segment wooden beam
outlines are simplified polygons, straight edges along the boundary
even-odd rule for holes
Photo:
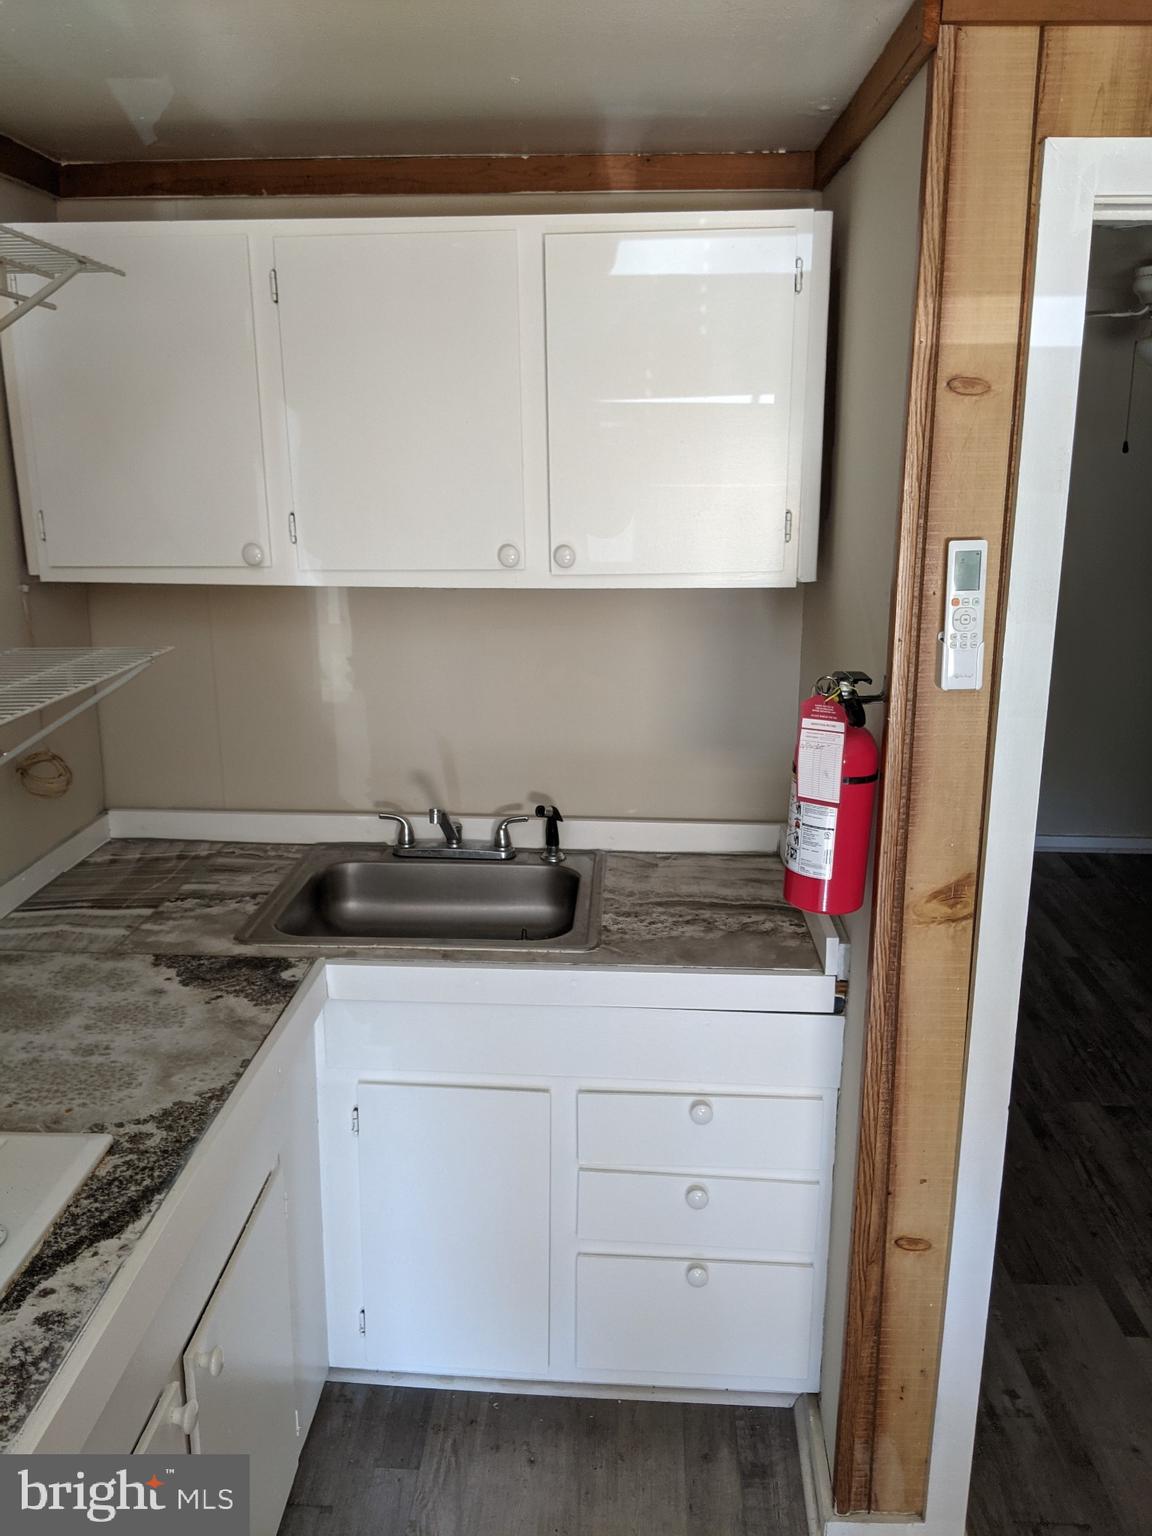
[[[943,262],[944,219],[955,63],[955,32],[943,30],[931,67],[922,176],[922,211],[899,532],[890,639],[890,679],[878,813],[869,983],[869,1009],[862,1073],[862,1099],[845,1338],[833,1470],[834,1501],[838,1512],[870,1510],[884,1266],[886,1253],[893,1075],[898,1041],[898,995],[907,835],[905,816],[910,790],[916,647],[908,641],[918,631],[928,468],[933,414]]]
[[[1001,555],[1009,499],[1029,217],[1040,29],[973,28],[958,31],[942,223],[943,277],[937,306],[918,318],[910,427],[898,560],[888,764],[871,986],[866,1118],[881,1121],[868,1133],[869,1159],[858,1196],[849,1316],[873,1333],[854,1344],[853,1421],[842,1424],[836,1459],[839,1508],[919,1515],[924,1509],[935,1405],[964,1078],[991,692],[943,693],[935,686],[944,548],[949,537],[988,538],[986,678],[994,677]]]
[[[1045,28],[1037,137],[1152,137],[1152,26],[1107,27],[1094,30],[1076,26]]]
[[[810,190],[814,184],[814,155],[810,152],[759,153],[627,154],[250,159],[66,163],[61,166],[61,197],[68,198],[328,196],[341,195],[468,195],[543,192]]]
[[[939,32],[941,0],[913,0],[912,4],[848,105],[832,125],[816,152],[816,187],[821,190],[850,157],[886,114],[935,49]]]
[[[0,134],[0,175],[38,189],[55,196],[59,195],[59,182],[60,166],[55,160],[13,139]]]
[[[941,20],[946,24],[1047,25],[1073,25],[1152,24],[1152,0],[943,0]]]
[[[1038,28],[975,29],[959,31],[945,220],[944,268],[918,623],[908,640],[916,657],[901,943],[886,1242],[871,1494],[872,1509],[923,1511],[937,1386],[967,1049],[970,983],[983,829],[984,793],[1001,604],[1000,565],[1006,541],[1017,403],[1017,369],[1026,308],[1024,291],[1040,38]],[[973,693],[944,693],[936,685],[945,541],[957,536],[987,538],[986,674],[990,686]]]

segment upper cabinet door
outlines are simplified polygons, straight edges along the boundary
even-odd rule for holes
[[[213,572],[268,569],[269,541],[248,235],[198,225],[163,230],[91,224],[36,232],[122,269],[126,276],[78,276],[55,296],[56,313],[33,309],[5,333],[11,405],[31,557],[44,575],[82,574],[87,579],[115,579],[117,573],[155,572],[155,579],[213,579]]]
[[[795,558],[787,542],[799,489],[803,326],[798,324],[798,236],[794,227],[547,234],[545,240],[550,527],[554,575],[794,579]]]
[[[514,572],[524,561],[518,254],[514,230],[332,234],[276,238],[275,257],[298,556],[301,572],[332,573]]]

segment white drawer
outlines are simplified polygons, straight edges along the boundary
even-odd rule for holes
[[[578,1094],[579,1159],[583,1165],[647,1168],[680,1167],[693,1171],[716,1169],[815,1170],[823,1164],[823,1100],[819,1097],[780,1097],[699,1093],[627,1093],[589,1090]]]
[[[813,1272],[808,1265],[581,1254],[577,1261],[577,1364],[581,1370],[645,1377],[649,1373],[680,1377],[772,1379],[799,1382],[808,1378]],[[702,1270],[703,1285],[692,1285],[688,1276]]]
[[[811,1255],[816,1249],[821,1187],[815,1182],[745,1179],[708,1175],[685,1175],[582,1170],[579,1176],[578,1231],[580,1239],[641,1245],[657,1244],[701,1248],[756,1250],[781,1254]]]

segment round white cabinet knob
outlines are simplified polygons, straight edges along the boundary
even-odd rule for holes
[[[216,1378],[222,1373],[224,1361],[222,1347],[216,1346],[209,1352],[201,1351],[197,1353],[196,1364],[201,1369],[206,1369],[211,1377]]]
[[[190,1435],[198,1420],[198,1404],[193,1401],[178,1407],[172,1408],[169,1413],[169,1421],[176,1426],[186,1435]]]
[[[570,545],[560,544],[553,549],[553,560],[556,566],[562,569],[570,569],[576,562],[576,552]]]
[[[709,1275],[707,1267],[701,1264],[688,1265],[685,1273],[685,1277],[689,1285],[695,1288],[701,1288],[707,1285],[709,1280]]]
[[[713,1110],[711,1104],[706,1100],[700,1099],[692,1102],[689,1109],[690,1118],[696,1125],[704,1125],[710,1123],[713,1118]]]
[[[693,1210],[702,1210],[709,1204],[709,1195],[707,1189],[700,1185],[691,1185],[685,1193],[686,1204]]]
[[[249,542],[244,545],[241,552],[243,560],[249,567],[260,567],[264,562],[265,557],[263,548],[255,542]]]
[[[498,562],[505,568],[512,569],[520,565],[521,555],[517,546],[511,543],[505,543],[500,546],[497,552]]]

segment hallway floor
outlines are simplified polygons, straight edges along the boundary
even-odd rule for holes
[[[1146,1536],[1152,1528],[1152,1020],[1148,970],[1152,955],[1152,857],[1042,854],[1035,861],[999,1235],[969,1516],[969,1536]]]
[[[792,1410],[507,1395],[328,1383],[306,1444],[279,1536],[804,1536],[807,1526]]]

